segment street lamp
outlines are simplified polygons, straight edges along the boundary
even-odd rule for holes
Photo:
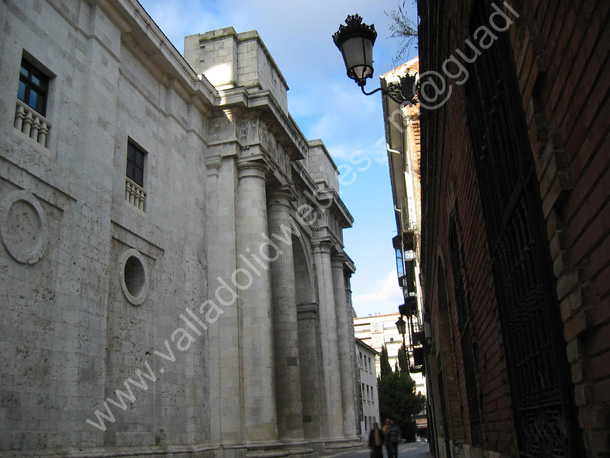
[[[395,324],[400,335],[401,333],[403,340],[403,346],[406,352],[405,342],[406,324],[406,323],[403,319],[403,318],[402,314]]]
[[[347,76],[355,81],[365,95],[371,95],[379,91],[386,95],[399,104],[415,102],[416,88],[416,76],[408,76],[401,79],[401,84],[391,83],[385,88],[379,88],[367,93],[364,88],[367,79],[372,77],[374,72],[373,63],[373,47],[377,34],[373,24],[369,25],[362,22],[362,17],[355,15],[348,15],[345,21],[346,25],[340,25],[338,30],[333,36],[334,43],[339,49],[343,57],[347,72]]]
[[[402,314],[395,324],[399,333],[404,336],[404,335],[406,332],[406,323],[403,319]]]

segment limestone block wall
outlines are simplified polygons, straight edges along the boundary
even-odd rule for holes
[[[203,34],[210,40],[187,41],[188,62],[177,53],[136,0],[76,1],[72,2],[8,0],[0,5],[0,27],[7,32],[0,39],[0,313],[0,396],[0,456],[42,456],[72,452],[86,456],[132,455],[235,456],[262,453],[313,456],[331,442],[347,443],[355,437],[352,367],[344,340],[349,338],[348,272],[354,268],[343,254],[341,231],[353,222],[339,198],[337,169],[319,140],[311,147],[287,112],[286,83],[256,32],[236,35],[232,29]],[[17,100],[20,67],[23,56],[49,77],[48,132],[43,142],[16,127],[22,105]],[[130,184],[126,177],[128,144],[143,152],[143,182]],[[261,248],[266,236],[288,237],[280,247],[293,250],[270,268],[271,245]],[[189,67],[229,68],[228,78],[215,80],[218,90]],[[316,226],[298,220],[298,202],[307,202],[321,217]],[[331,209],[314,200],[318,189],[334,189]],[[239,295],[225,286],[230,282],[247,280],[247,271],[254,279]],[[321,157],[317,171],[297,161],[310,153]],[[257,110],[248,109],[249,98],[257,98]],[[320,315],[328,317],[322,337]],[[340,324],[340,332],[327,324],[332,320]],[[313,245],[321,247],[316,265]],[[283,233],[282,224],[297,231]]]
[[[199,74],[203,74],[217,87],[231,87],[240,86],[270,91],[282,110],[288,113],[287,98],[288,85],[272,57],[256,31],[238,33],[231,27],[214,31],[188,36],[184,40],[185,57],[190,66]]]
[[[309,153],[306,159],[306,166],[313,179],[317,182],[321,182],[325,183],[326,187],[338,193],[339,189],[338,174],[338,170],[330,155],[324,146],[321,140],[312,140],[308,142],[310,147]]]
[[[188,307],[199,307],[205,295],[205,186],[204,143],[201,137],[205,106],[213,101],[213,88],[198,83],[195,76],[177,83],[184,69],[163,62],[166,73],[149,71],[162,63],[150,61],[142,51],[151,40],[143,35],[128,36],[126,20],[135,30],[143,16],[129,16],[125,3],[115,2],[112,8],[89,6],[87,2],[69,2],[60,8],[53,3],[5,2],[0,8],[4,36],[2,51],[0,187],[2,242],[0,247],[2,310],[0,343],[2,347],[1,404],[0,450],[42,450],[61,446],[106,449],[110,447],[144,447],[206,441],[209,435],[208,387],[204,372],[205,359],[201,339],[193,341],[174,331],[183,326],[180,315]],[[45,147],[13,127],[20,63],[24,55],[51,78],[46,116],[52,124]],[[125,201],[127,141],[132,140],[146,152],[144,187],[147,193],[145,212]],[[173,363],[155,354],[170,355],[166,342],[175,356]],[[104,421],[94,414],[98,408],[110,418]],[[125,383],[128,378],[141,386],[131,385],[132,397]],[[132,296],[125,284],[138,283]],[[122,401],[116,390],[126,393]]]

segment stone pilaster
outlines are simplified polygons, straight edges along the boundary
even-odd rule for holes
[[[210,424],[210,438],[213,444],[235,444],[243,441],[243,428],[240,404],[242,379],[239,366],[234,363],[240,359],[239,339],[240,327],[236,298],[230,295],[222,281],[230,281],[232,273],[236,271],[236,214],[234,209],[236,198],[234,181],[236,173],[234,159],[230,157],[223,160],[219,155],[206,158],[207,177],[206,190],[207,197],[206,224],[207,249],[208,299],[223,309],[218,321],[208,326],[208,341],[206,346],[208,355],[209,399],[209,407],[215,418]]]
[[[322,438],[322,421],[324,416],[321,407],[321,397],[322,387],[320,370],[321,364],[319,357],[320,353],[319,331],[318,325],[319,305],[315,303],[306,303],[297,305],[301,377],[303,412],[303,425],[305,438],[316,440]]]
[[[313,242],[314,261],[316,266],[316,271],[320,305],[320,328],[323,378],[324,384],[324,403],[323,409],[324,419],[324,433],[326,439],[343,439],[343,417],[339,353],[337,338],[337,323],[335,307],[334,287],[332,279],[331,256],[331,243],[324,240]]]
[[[266,166],[260,161],[243,161],[237,163],[239,181],[237,189],[236,209],[237,219],[237,268],[231,280],[239,291],[238,301],[241,324],[240,339],[242,378],[248,382],[243,387],[243,418],[245,439],[246,443],[277,441],[277,422],[274,374],[273,335],[269,265],[278,255],[275,249],[269,242],[267,236],[268,229],[265,178]]]
[[[268,218],[269,236],[282,254],[271,264],[271,277],[276,378],[276,391],[278,407],[278,427],[279,439],[284,442],[303,441],[303,415],[301,391],[299,355],[299,343],[296,300],[296,290],[290,214],[292,201],[296,197],[288,188],[271,190],[268,200]]]
[[[354,381],[355,373],[353,361],[355,341],[350,332],[350,326],[353,331],[353,320],[351,311],[348,307],[346,284],[344,270],[344,264],[346,259],[343,254],[332,255],[331,261],[332,263],[332,273],[337,321],[337,332],[341,381],[341,389],[343,408],[343,422],[344,434],[346,438],[354,438],[357,436],[356,431],[356,408],[354,402]]]

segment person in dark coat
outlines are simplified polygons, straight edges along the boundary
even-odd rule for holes
[[[395,424],[393,420],[390,420],[388,428],[386,432],[386,441],[388,453],[388,458],[398,458],[398,446],[401,439],[400,428]]]
[[[384,443],[384,435],[381,429],[379,429],[377,422],[373,422],[373,427],[370,432],[368,445],[371,450],[371,458],[383,458],[382,447]]]

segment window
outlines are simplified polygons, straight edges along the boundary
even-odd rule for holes
[[[43,116],[46,116],[46,111],[48,88],[49,78],[26,59],[22,58],[19,81],[18,96],[19,99]]]
[[[126,184],[125,195],[126,201],[135,206],[142,211],[146,211],[146,192],[144,188],[144,173],[146,152],[130,141],[129,140],[127,151],[126,178]]]
[[[127,177],[140,186],[143,187],[144,169],[144,161],[145,153],[136,146],[130,141],[128,144],[127,162],[127,166],[126,173]]]
[[[44,73],[29,60],[23,56],[21,63],[18,85],[18,89],[14,122],[14,127],[27,136],[36,142],[46,147],[51,127],[51,123],[46,119],[46,115],[49,85],[49,79],[48,72]]]

